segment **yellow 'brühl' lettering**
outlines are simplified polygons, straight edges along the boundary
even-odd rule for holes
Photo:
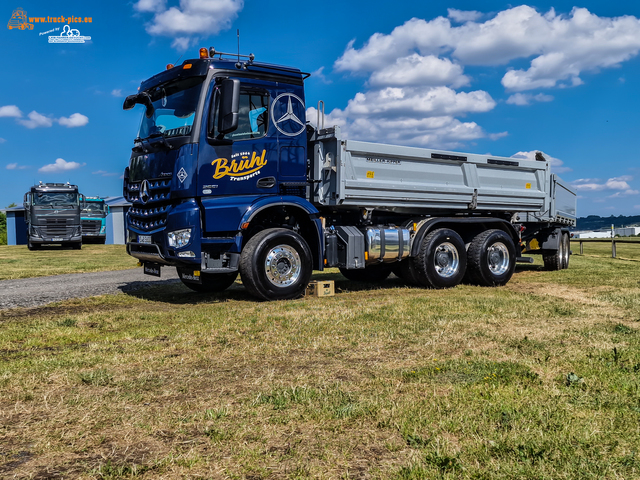
[[[241,159],[232,159],[230,163],[227,158],[218,158],[210,164],[215,167],[215,171],[213,175],[213,179],[219,179],[225,176],[237,177],[246,175],[254,172],[265,166],[268,162],[265,159],[266,150],[263,150],[261,155],[257,155],[254,151],[250,160],[246,157],[242,157]]]

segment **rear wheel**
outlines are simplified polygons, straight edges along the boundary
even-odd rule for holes
[[[300,235],[293,231],[281,228],[273,228],[259,232],[249,240],[242,251],[239,268],[243,284],[252,295],[264,300],[280,300],[297,298],[302,296],[309,282],[313,269],[311,253],[307,243]]]
[[[418,255],[412,259],[414,274],[420,285],[431,288],[449,288],[458,285],[464,276],[467,264],[465,245],[462,239],[454,230],[442,228],[429,233],[422,241]]]
[[[563,233],[562,238],[563,247],[562,262],[562,269],[567,269],[569,265],[570,253],[570,238],[568,233]]]
[[[485,286],[498,286],[506,284],[514,273],[515,268],[516,252],[514,242],[508,234],[501,230],[491,229],[478,234],[472,241],[467,252],[468,263],[467,278],[470,283]]]
[[[558,248],[555,252],[543,254],[543,260],[545,269],[553,271],[558,270],[565,268],[564,266],[565,248],[564,235],[561,235],[558,246]],[[568,267],[568,260],[567,265]]]
[[[349,280],[363,282],[376,283],[384,281],[391,273],[391,269],[388,265],[382,264],[373,265],[367,266],[363,269],[350,269],[340,268],[341,274]]]
[[[238,272],[213,274],[209,273],[200,273],[200,277],[201,283],[195,283],[184,279],[183,275],[193,276],[193,269],[187,269],[177,268],[178,275],[185,286],[198,293],[211,293],[223,291],[232,285],[237,278]]]

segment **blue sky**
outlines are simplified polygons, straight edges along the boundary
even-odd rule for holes
[[[129,2],[39,1],[3,2],[0,15],[6,23],[19,6],[31,17],[91,17],[91,23],[69,23],[80,35],[92,37],[84,43],[49,43],[48,36],[60,35],[65,23],[35,23],[32,30],[0,28],[0,54],[4,68],[0,83],[0,209],[12,202],[21,203],[24,192],[36,181],[77,183],[85,195],[121,195],[121,179],[137,129],[140,113],[121,110],[124,97],[136,91],[140,81],[162,70],[166,64],[197,56],[199,46],[214,46],[221,51],[236,52],[236,29],[240,29],[242,53],[255,53],[257,60],[294,66],[314,74],[306,82],[307,117],[315,122],[315,104],[323,99],[329,122],[339,124],[349,138],[507,156],[527,156],[539,149],[552,158],[555,170],[579,191],[579,215],[640,214],[640,173],[639,96],[640,2],[543,2],[520,4],[456,1],[438,7],[437,2],[327,1],[323,2],[231,0],[142,0]]]

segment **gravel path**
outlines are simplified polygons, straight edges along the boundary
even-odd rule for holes
[[[33,278],[0,281],[0,309],[19,307],[31,307],[40,306],[48,303],[62,300],[131,291],[154,284],[162,284],[179,282],[175,268],[162,268],[162,278],[142,274],[142,267],[137,269],[77,274],[70,274]]]

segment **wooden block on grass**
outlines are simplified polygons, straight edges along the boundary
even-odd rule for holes
[[[310,296],[323,297],[335,296],[335,289],[333,280],[328,281],[311,281],[308,286],[306,291],[306,295]]]

